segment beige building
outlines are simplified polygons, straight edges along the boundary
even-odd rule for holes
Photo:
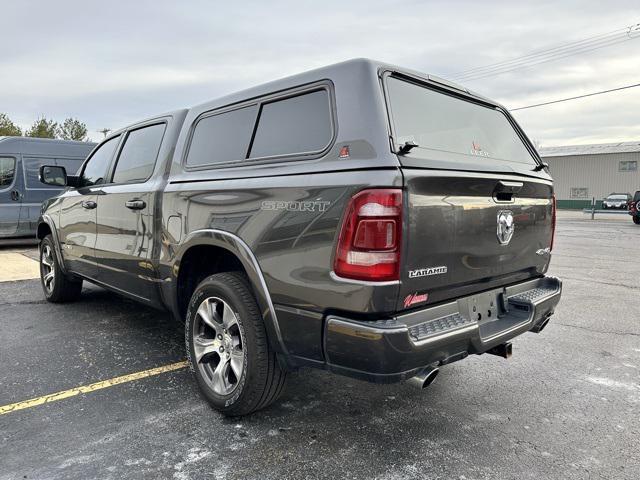
[[[612,193],[629,193],[633,195],[635,191],[640,190],[640,142],[625,142],[619,143],[566,146],[540,148],[539,152],[544,161],[549,164],[551,173],[555,182],[555,190],[559,208],[573,208],[580,209],[590,205],[593,197],[600,202],[608,195]]]

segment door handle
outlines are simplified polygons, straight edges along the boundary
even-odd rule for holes
[[[19,201],[20,197],[20,192],[16,190],[12,190],[10,194],[11,196],[11,200],[14,201]]]
[[[142,200],[128,200],[130,201],[125,202],[125,206],[130,209],[133,210],[140,210],[145,208],[147,203]]]
[[[97,203],[94,201],[83,201],[82,203],[82,207],[86,209],[94,209],[97,207]]]

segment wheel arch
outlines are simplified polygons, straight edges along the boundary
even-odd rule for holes
[[[64,261],[56,227],[54,222],[49,215],[44,214],[39,217],[36,233],[36,238],[41,241],[46,235],[51,234],[53,239],[55,251],[59,260],[59,266],[64,273],[68,273]]]
[[[51,227],[46,221],[41,219],[37,227],[36,238],[40,240],[41,240],[48,234],[52,233],[52,231]]]
[[[264,321],[270,344],[275,351],[282,354],[287,354],[275,311],[263,273],[255,256],[248,245],[239,237],[229,232],[215,229],[202,229],[190,233],[176,250],[171,263],[171,288],[169,305],[175,316],[184,321],[184,305],[181,305],[181,289],[186,279],[181,273],[188,268],[188,262],[190,258],[199,258],[199,254],[206,252],[219,252],[231,256],[224,260],[226,266],[236,261],[247,276]]]

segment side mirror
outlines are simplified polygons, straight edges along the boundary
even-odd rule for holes
[[[61,166],[52,166],[44,165],[40,167],[39,174],[39,178],[40,182],[47,185],[56,186],[62,187],[67,186],[67,176],[65,168]]]

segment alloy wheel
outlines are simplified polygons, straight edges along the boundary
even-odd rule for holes
[[[244,333],[235,313],[225,301],[216,297],[210,297],[202,301],[197,311],[193,331],[194,363],[200,371],[207,385],[218,395],[229,395],[236,389],[242,376],[245,360],[244,343]]]
[[[41,261],[41,273],[44,287],[48,293],[52,292],[55,285],[55,271],[53,254],[52,249],[49,245],[44,245],[42,250]]]

